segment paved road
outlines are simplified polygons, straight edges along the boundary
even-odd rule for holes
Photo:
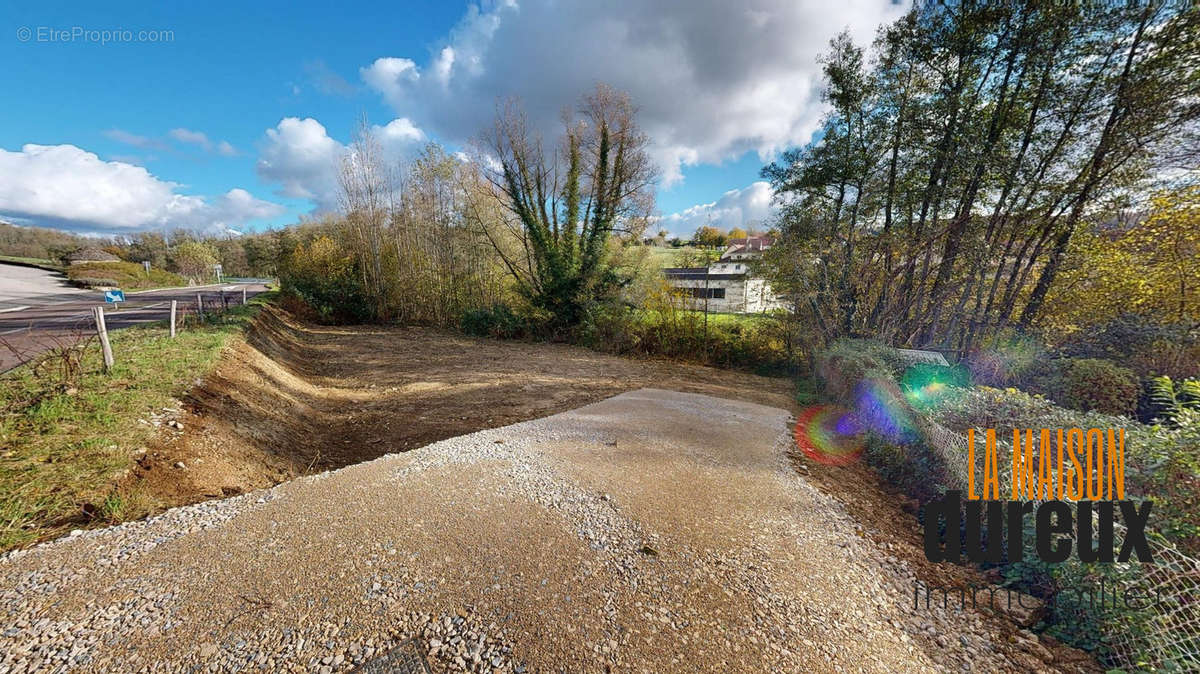
[[[206,307],[220,306],[222,290],[230,304],[241,303],[243,287],[248,298],[265,291],[267,287],[258,283],[212,285],[126,293],[127,301],[118,309],[105,303],[99,291],[82,290],[69,286],[61,275],[43,270],[0,263],[0,372],[4,372],[55,346],[72,343],[91,334],[94,329],[90,308],[99,305],[106,305],[106,325],[111,331],[137,324],[164,320],[169,317],[170,299],[179,300],[181,308],[190,312],[195,312],[197,292],[201,294]]]

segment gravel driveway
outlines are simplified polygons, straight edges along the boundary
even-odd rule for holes
[[[0,673],[34,671],[346,671],[412,638],[434,671],[845,672],[1005,671],[1006,665],[972,627],[974,618],[954,613],[911,616],[910,572],[886,558],[837,503],[812,487],[786,464],[789,414],[781,409],[694,394],[642,389],[546,418],[466,435],[238,497],[178,508],[150,520],[75,535],[0,559]],[[945,648],[926,649],[920,629],[951,635]]]

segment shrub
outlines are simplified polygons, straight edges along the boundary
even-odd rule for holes
[[[998,387],[1012,386],[1028,379],[1036,365],[1048,361],[1045,349],[1040,342],[1028,337],[1003,338],[990,345],[967,354],[964,360],[974,382],[984,385]]]
[[[1112,319],[1093,330],[1085,330],[1063,344],[1061,350],[1067,356],[1081,358],[1100,358],[1120,362],[1142,375],[1165,374],[1177,378],[1200,376],[1200,334],[1190,322],[1162,323],[1162,317],[1126,313]]]
[[[900,379],[901,386],[910,402],[918,406],[927,405],[947,394],[950,388],[965,388],[971,385],[970,373],[966,367],[961,365],[948,366],[932,363],[913,363],[905,369]]]
[[[860,381],[879,378],[894,380],[903,365],[893,350],[876,341],[855,339],[840,339],[817,357],[816,371],[831,398],[839,402],[848,404],[854,402],[854,393]]]
[[[83,288],[93,288],[116,287],[120,286],[119,282],[114,279],[80,277],[72,279],[72,283],[77,286]]]
[[[306,244],[299,245],[287,258],[281,274],[281,284],[284,291],[301,299],[312,309],[320,321],[328,323],[359,323],[373,319],[372,304],[368,300],[361,282],[354,269],[351,258],[331,238],[321,236]]]
[[[508,305],[498,304],[490,308],[474,309],[467,310],[463,315],[460,322],[460,329],[466,334],[475,336],[508,339],[530,336],[530,322],[514,313]]]
[[[1067,407],[1084,411],[1096,411],[1109,414],[1132,415],[1136,406],[1139,390],[1138,378],[1133,371],[1106,360],[1096,359],[1072,359],[1062,369],[1062,391],[1053,397]]]
[[[141,263],[112,261],[81,263],[69,266],[66,272],[71,283],[80,287],[115,287],[125,289],[137,289],[187,285],[187,280],[177,274],[154,268],[148,274]]]
[[[1143,382],[1142,392],[1138,402],[1138,419],[1147,422],[1158,420],[1171,422],[1185,409],[1200,411],[1200,379],[1186,379],[1174,382],[1168,375],[1149,378]]]

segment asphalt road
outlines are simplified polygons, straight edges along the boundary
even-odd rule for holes
[[[70,344],[91,336],[95,329],[91,311],[93,306],[105,306],[105,326],[111,331],[143,323],[160,321],[169,318],[170,300],[178,300],[180,311],[195,312],[198,292],[207,308],[221,307],[223,291],[230,306],[241,302],[243,287],[248,298],[267,290],[262,283],[233,283],[126,293],[127,300],[118,307],[105,303],[102,292],[71,288],[59,273],[0,263],[0,372],[7,371],[53,347]]]

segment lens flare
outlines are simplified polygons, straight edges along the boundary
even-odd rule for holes
[[[799,414],[794,433],[797,445],[805,456],[816,462],[829,465],[845,465],[855,460],[862,453],[864,446],[863,429],[852,413],[845,409],[830,405],[819,405],[806,408]]]
[[[890,380],[873,378],[862,380],[855,389],[855,404],[854,415],[864,430],[895,443],[906,443],[912,441],[916,436],[915,424],[898,386]]]

